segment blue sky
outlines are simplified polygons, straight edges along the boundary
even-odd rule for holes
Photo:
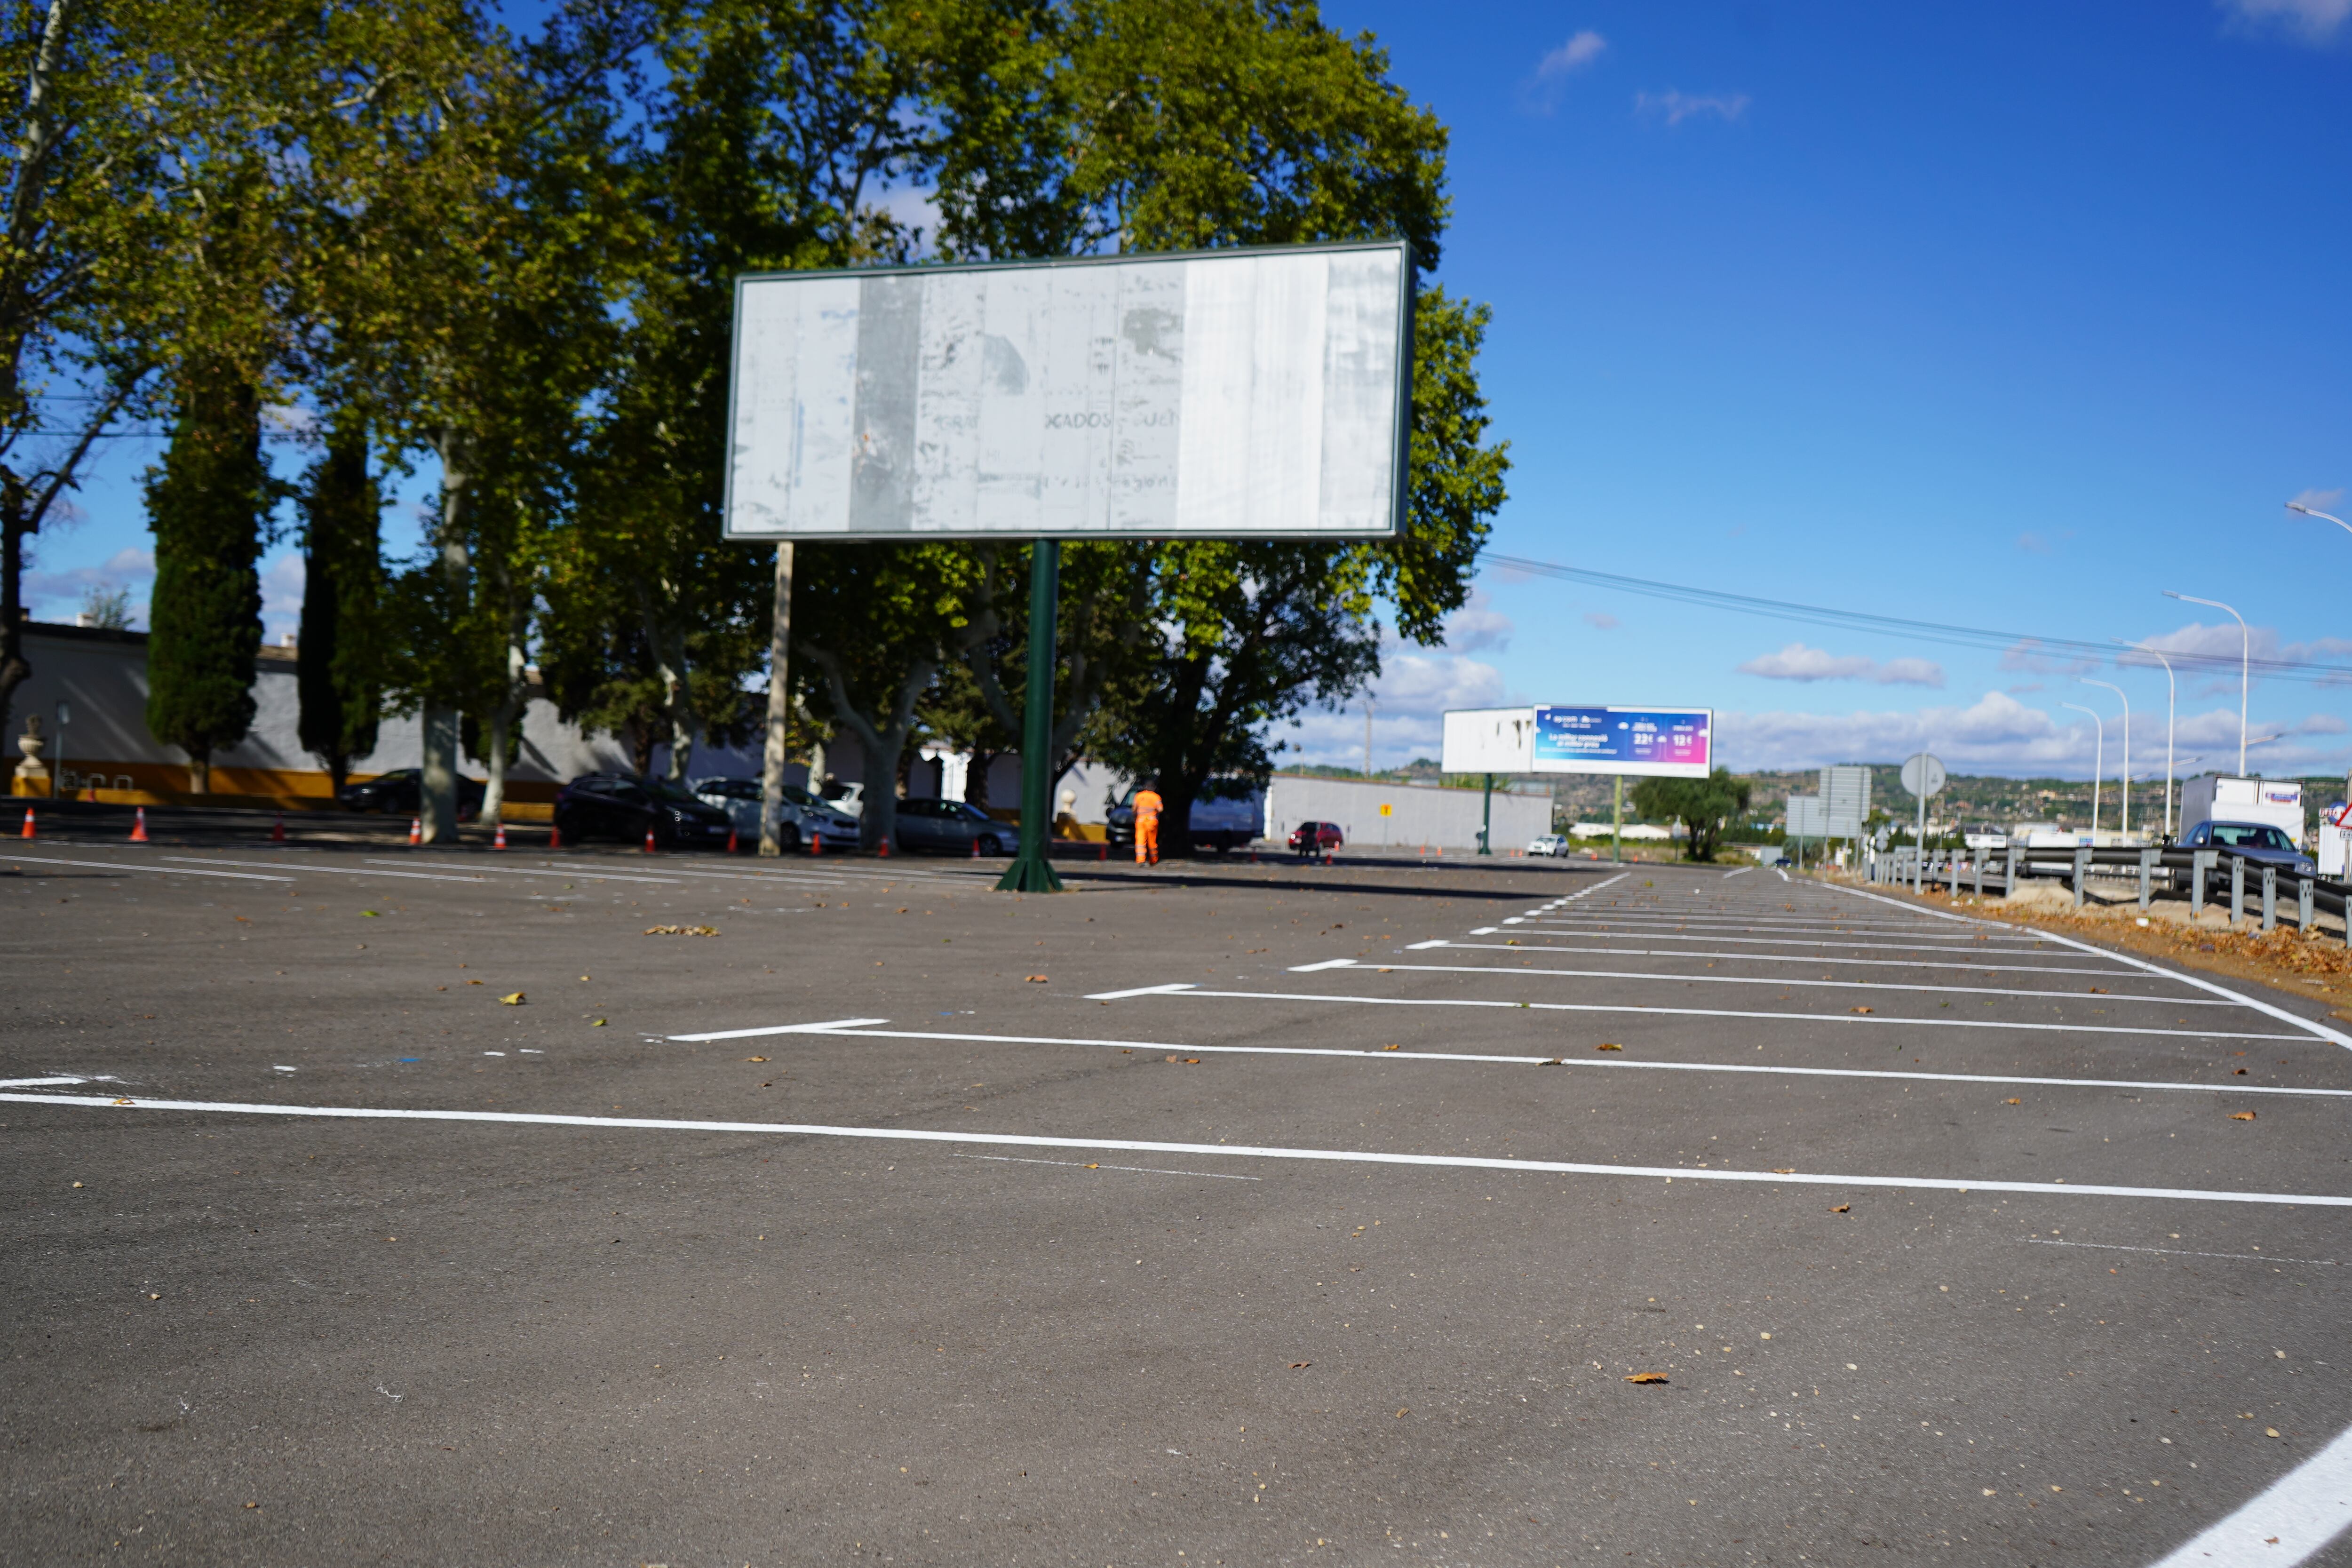
[[[2284,510],[2352,486],[2352,0],[1908,6],[1737,3],[1448,8],[1390,0],[1335,0],[1327,18],[1381,37],[1399,82],[1450,124],[1454,210],[1441,279],[1495,310],[1485,384],[1516,464],[1494,545],[1506,553],[1753,595],[2094,642],[2119,637],[2237,655],[2235,622],[2159,596],[2165,587],[2233,604],[2252,626],[2255,654],[2352,663],[2352,536]],[[2114,670],[1721,613],[1489,570],[1445,650],[1396,650],[1376,695],[1375,763],[1433,752],[1441,709],[1521,700],[1706,705],[1719,710],[1719,755],[1743,768],[1898,758],[1924,742],[1966,770],[2088,775],[2093,726],[2063,701],[2107,713],[2114,770],[2116,700],[2079,678],[2116,680],[2132,698],[2134,773],[2161,767],[2166,681],[2154,667]],[[35,614],[68,615],[89,581],[144,583],[136,476],[154,445],[125,440],[81,497],[82,521],[39,542]],[[2276,773],[2352,764],[2352,687],[2258,679],[2251,701],[2255,765]],[[2228,768],[2238,744],[2237,681],[2182,681],[2179,752]],[[1291,737],[1308,758],[1359,760],[1361,708],[1312,718]],[[271,632],[291,628],[299,567],[280,555],[268,566]]]

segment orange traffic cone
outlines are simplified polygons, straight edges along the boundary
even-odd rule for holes
[[[274,822],[271,840],[274,844],[286,842],[286,836],[281,811],[277,816]]]
[[[551,850],[562,847],[560,830],[560,826],[551,824],[548,847]]]
[[[1098,861],[1107,861],[1108,845],[1107,840],[1098,847]]]
[[[821,832],[813,834],[811,843],[811,853],[813,857],[821,857],[823,852],[823,839]]]
[[[421,817],[414,817],[408,839],[410,847],[421,847],[423,840]]]
[[[727,853],[733,855],[740,852],[739,839],[737,832],[730,825],[730,829],[727,847]]]
[[[129,838],[129,842],[137,843],[145,843],[150,842],[144,819],[143,806],[135,807],[134,825]]]
[[[505,826],[502,820],[497,826],[494,837],[493,848],[497,850],[505,850],[508,847]]]
[[[36,819],[34,808],[28,806],[26,811],[20,834],[21,839],[31,840],[37,837]]]
[[[646,834],[643,848],[645,853],[649,854],[656,853],[656,845],[654,828],[649,826]]]
[[[980,840],[976,836],[972,841],[971,858],[981,858]]]
[[[888,858],[890,854],[890,842],[888,837],[885,836],[879,839],[877,851],[879,858]]]

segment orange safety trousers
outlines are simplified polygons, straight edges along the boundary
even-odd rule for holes
[[[1158,817],[1139,817],[1136,823],[1136,860],[1138,864],[1157,864],[1159,858]]]

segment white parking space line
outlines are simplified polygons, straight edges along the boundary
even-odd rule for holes
[[[667,1131],[712,1132],[855,1139],[898,1142],[1103,1150],[1146,1153],[1620,1177],[1787,1186],[1857,1187],[2352,1208],[2352,1196],[1962,1178],[1841,1174],[1641,1165],[1370,1151],[850,1126],[499,1111],[194,1101],[119,1097],[0,1092],[0,1102],[100,1110],[363,1121],[389,1120]]]
[[[172,876],[205,876],[236,879],[288,882],[294,880],[291,877],[235,871],[196,869],[180,866],[142,865],[129,861],[94,861],[6,854],[0,858],[9,862],[65,866]]]
[[[1138,1173],[1154,1173],[1249,1181],[1263,1181],[1260,1177],[1226,1173],[1214,1173],[1101,1164],[1097,1163],[1049,1160],[1034,1157],[978,1155],[958,1153],[949,1157],[969,1160],[1040,1164],[1083,1169],[1097,1169]]]
[[[870,1026],[888,1021],[877,1018],[665,1037],[671,1041],[688,1042],[798,1034],[976,1044],[1049,1045],[1150,1052],[1321,1058],[1435,1064],[1472,1064],[1907,1080],[1969,1084],[2300,1096],[2306,1098],[2352,1098],[2352,1089],[2223,1085],[2167,1080],[2126,1080],[1876,1069],[1811,1068],[1746,1063],[1653,1061],[1637,1058],[1575,1058],[1354,1047],[1190,1045],[1135,1039],[1000,1035],[947,1031],[885,1029]]]
[[[292,866],[304,872],[375,878],[398,878],[483,885],[481,877],[327,866],[312,861],[273,860],[255,861],[203,858],[166,856],[161,859],[182,864],[242,867]]]
[[[1684,936],[1669,931],[1646,931],[1636,932],[1546,932],[1541,935],[1566,940],[1583,934],[1587,940],[1605,940],[1617,933],[1623,940],[1652,942],[1702,942],[1787,948],[1812,948],[1945,953],[1982,952],[2021,955],[2047,951],[2043,946],[1996,946],[1964,938],[1937,939],[1927,944],[1871,942],[1825,942],[1783,937],[1743,937],[1706,933]],[[1475,928],[1468,934],[1480,936],[1502,934],[1496,926]],[[2095,949],[2086,950],[2095,956],[2110,959],[2114,956]],[[1543,951],[1520,943],[1525,951]]]
[[[1401,998],[1324,994],[1260,993],[1201,989],[1189,983],[1171,983],[1162,985],[1087,995],[1085,999],[1103,1001],[1158,995],[1209,999],[1234,999],[1270,1003],[1298,1003],[1414,1007],[1463,1007],[1602,1014],[1641,1016],[1696,1016],[1751,1019],[1782,1023],[1961,1028],[2081,1034],[2108,1034],[2219,1040],[2304,1041],[2305,1036],[2150,1027],[1988,1020],[1918,1018],[1877,1015],[1787,1013],[1649,1005],[1511,1001],[1482,998]]]
[[[372,866],[390,866],[401,864],[419,864],[464,868],[478,875],[502,875],[528,877],[541,880],[563,878],[588,880],[606,880],[677,885],[676,879],[668,877],[580,870],[570,868],[534,868],[521,866],[473,866],[465,862],[439,861],[394,861],[370,858],[365,863]]]
[[[1553,907],[1571,903],[1624,880],[1631,876],[1631,872],[1621,872],[1553,901]]]
[[[2286,1263],[2321,1267],[2338,1267],[2339,1261],[2303,1258],[2260,1253],[2234,1254],[2162,1248],[2142,1246],[2091,1243],[2035,1237],[2024,1239],[2026,1245],[2126,1251],[2168,1256],[2182,1256],[2232,1260],[2245,1260],[2278,1264]]]
[[[2247,1007],[2292,1025],[2332,1043],[2352,1049],[2352,1036],[2191,973],[2171,970],[2135,955],[2109,952],[2053,931],[2042,933],[2053,941],[2084,953],[2105,957],[2136,969],[2172,978],[2220,996],[2230,998]],[[1993,923],[1934,910],[1927,911],[1937,918],[1971,925]],[[1890,901],[1856,889],[1840,888],[1835,889],[1876,901]]]
[[[1724,873],[1722,879],[1727,879],[1749,873],[1758,868],[1752,865]]]
[[[2255,1564],[2284,1568],[2310,1560],[2352,1526],[2352,1430],[2347,1430],[2245,1504],[2157,1562],[2150,1568],[2250,1568]]]
[[[1788,871],[1776,867],[1774,868],[1776,873],[1784,883],[1790,882],[1790,879]]]
[[[1375,973],[1401,972],[1460,973],[1511,977],[1601,978],[1793,988],[1823,988],[1930,993],[1958,995],[2061,998],[2081,1001],[2096,994],[2105,1003],[2134,1002],[2172,1006],[2236,1007],[2236,1002],[2137,994],[1911,984],[1855,980],[1727,976],[1667,973],[1514,968],[1499,964],[1450,965],[1370,961],[1343,958],[1289,967],[1289,973],[1306,973],[1343,968]]]
[[[1868,938],[1900,937],[1943,941],[1935,935],[1937,929],[1923,922],[1892,924],[1829,921],[1815,921],[1635,914],[1603,914],[1589,910],[1569,915],[1525,916],[1505,921],[1563,928],[1570,931],[1612,931],[1622,928],[1638,934],[1650,930],[1692,931],[1703,934],[1715,931],[1748,932],[1768,935],[1783,932],[1814,935],[1852,935]]]
[[[92,1081],[84,1076],[68,1075],[8,1079],[0,1079],[0,1089],[9,1089],[40,1087],[68,1086]]]
[[[1404,945],[1403,951],[1486,951],[1521,954],[1553,952],[1586,955],[1640,956],[1673,960],[1701,959],[1763,963],[1771,963],[1813,965],[1841,965],[1946,970],[1979,973],[2068,974],[2114,978],[2115,968],[2092,968],[2055,964],[2013,965],[1908,959],[1890,960],[1810,954],[1735,952],[1719,950],[1664,950],[1635,948],[1538,946],[1524,943],[1475,942],[1433,939]],[[2175,976],[2165,974],[2154,977],[2173,981]]]

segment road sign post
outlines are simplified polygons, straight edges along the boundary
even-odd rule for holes
[[[1921,891],[1925,858],[1925,826],[1927,800],[1944,787],[1947,776],[1945,768],[1938,759],[1924,752],[1906,760],[1901,770],[1901,783],[1918,801],[1915,848],[1913,891],[1916,894]]]

